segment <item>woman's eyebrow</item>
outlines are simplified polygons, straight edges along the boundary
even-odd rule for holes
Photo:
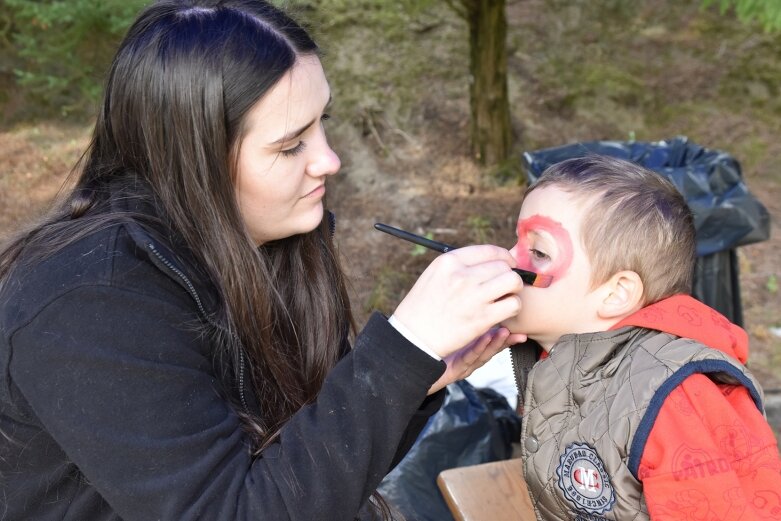
[[[316,119],[313,119],[300,128],[290,132],[286,134],[280,138],[276,140],[271,143],[273,145],[281,144],[289,141],[301,135],[310,127],[315,123]]]
[[[297,129],[286,134],[280,138],[272,142],[271,144],[274,145],[282,144],[300,136],[320,118],[315,118],[310,121],[301,127]],[[331,103],[332,99],[332,95],[329,95],[329,98],[323,110],[326,110]]]

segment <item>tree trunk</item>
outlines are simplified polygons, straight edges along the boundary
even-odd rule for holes
[[[470,37],[470,100],[471,110],[470,133],[472,153],[478,163],[485,165],[497,165],[509,157],[512,139],[507,82],[507,50],[506,45],[507,23],[505,9],[505,0],[462,0]]]

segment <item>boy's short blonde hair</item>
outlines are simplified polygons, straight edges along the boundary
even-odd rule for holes
[[[537,182],[526,190],[526,195],[535,190],[547,186],[555,186],[586,202],[581,230],[581,239],[592,268],[591,285],[595,287],[605,282],[614,274],[623,270],[630,270],[639,274],[644,286],[644,306],[676,294],[690,294],[696,257],[696,242],[693,216],[684,198],[672,183],[662,176],[635,163],[606,156],[590,155],[556,163],[545,170]]]

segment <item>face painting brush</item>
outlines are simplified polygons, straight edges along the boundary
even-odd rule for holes
[[[375,229],[410,242],[438,252],[443,253],[457,249],[457,247],[429,239],[425,237],[403,230],[381,223],[375,223]],[[550,286],[553,277],[549,275],[540,274],[526,270],[516,268],[512,270],[519,275],[525,284],[535,287],[544,288]]]

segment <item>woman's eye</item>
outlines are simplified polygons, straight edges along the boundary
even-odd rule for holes
[[[547,254],[536,249],[531,248],[533,249],[529,249],[531,258],[535,260],[545,261],[549,261],[551,257]]]
[[[323,113],[320,118],[320,127],[324,132],[325,130],[325,122],[331,119],[331,115],[327,113]]]
[[[285,157],[292,157],[297,155],[303,151],[306,145],[304,141],[300,141],[297,145],[289,149],[281,150],[281,154]]]
[[[305,149],[306,145],[305,141],[301,141],[296,145],[289,149],[281,150],[281,154],[285,157],[293,157],[299,154]],[[330,114],[324,112],[321,116],[321,121],[325,121],[331,119]]]

